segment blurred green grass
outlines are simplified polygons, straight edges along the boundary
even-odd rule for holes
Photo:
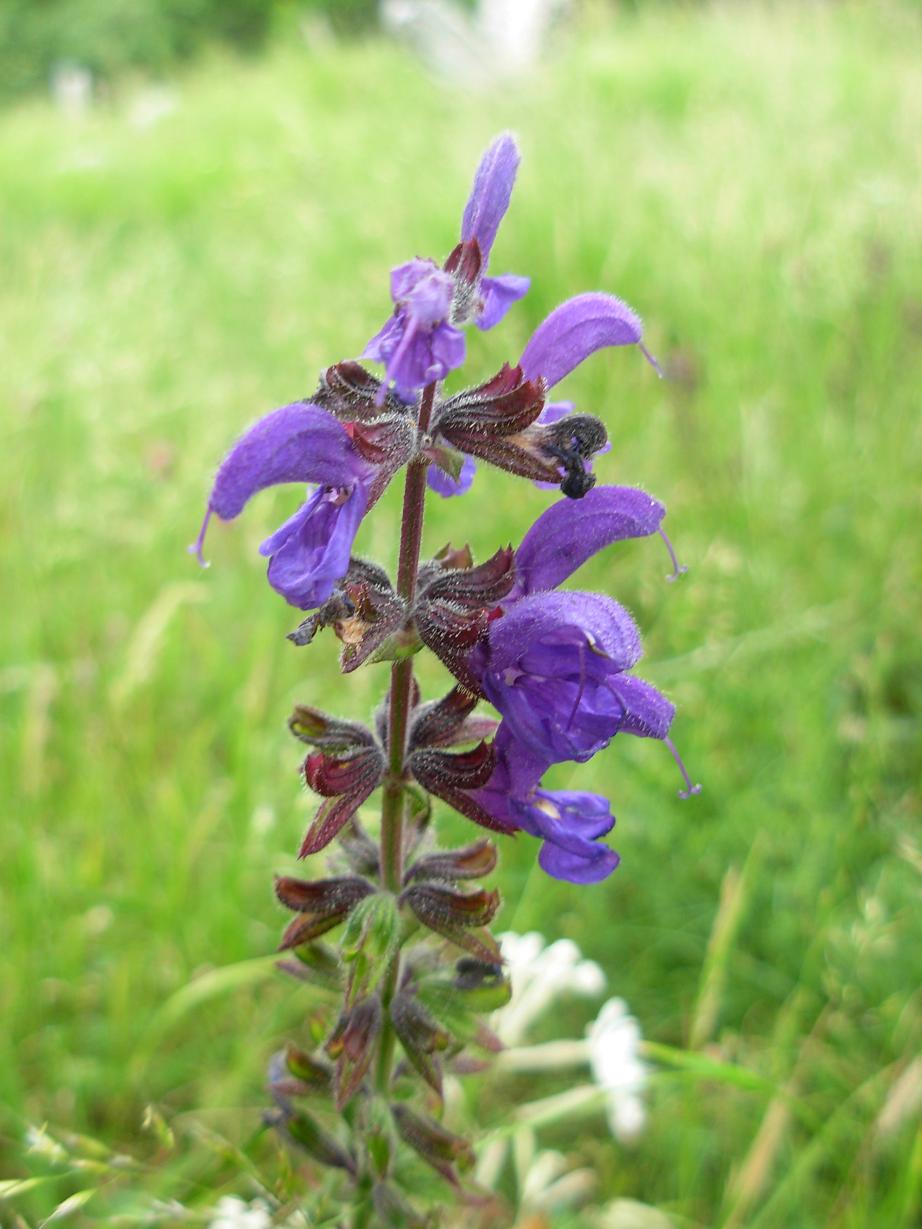
[[[358,353],[388,310],[387,269],[411,255],[449,251],[479,151],[499,128],[516,129],[526,157],[494,267],[532,274],[534,290],[500,330],[471,338],[469,372],[486,375],[514,355],[553,304],[582,289],[612,289],[646,316],[649,342],[673,377],[660,384],[635,352],[599,355],[561,390],[604,417],[616,447],[600,466],[603,480],[644,485],[668,503],[668,528],[691,574],[667,587],[665,555],[650,541],[612,550],[580,573],[579,585],[614,591],[646,630],[646,673],[678,702],[675,736],[705,793],[681,804],[672,762],[656,743],[619,743],[579,771],[580,785],[614,797],[622,867],[604,886],[581,892],[539,876],[526,840],[503,846],[504,927],[570,936],[603,966],[654,1042],[698,1048],[761,1073],[799,1108],[714,1079],[664,1076],[655,1087],[650,1128],[636,1151],[614,1152],[601,1129],[556,1141],[596,1163],[605,1191],[657,1203],[684,1224],[758,1227],[912,1225],[919,1212],[922,1168],[911,1068],[921,1042],[922,925],[919,918],[922,646],[919,630],[922,335],[920,20],[903,7],[736,7],[690,12],[652,10],[583,32],[528,84],[473,98],[438,86],[390,47],[282,49],[259,64],[216,59],[178,82],[176,110],[150,125],[127,94],[70,123],[38,101],[0,115],[0,406],[0,535],[5,603],[0,671],[4,795],[0,1090],[3,1131],[15,1154],[25,1123],[45,1120],[131,1142],[146,1100],[227,1120],[260,1106],[264,1058],[304,1013],[297,992],[279,978],[241,987],[169,1023],[157,1010],[194,976],[270,952],[280,929],[270,876],[291,863],[309,811],[283,720],[298,699],[366,716],[386,683],[382,667],[340,679],[329,642],[296,651],[283,637],[298,619],[265,585],[255,546],[291,507],[292,491],[262,497],[235,525],[212,528],[207,575],[187,559],[213,467],[233,437],[259,413],[310,391],[322,365]],[[468,538],[480,556],[521,535],[548,495],[482,469],[469,500],[431,505],[427,544]],[[392,490],[360,533],[361,551],[392,562],[400,492]]]

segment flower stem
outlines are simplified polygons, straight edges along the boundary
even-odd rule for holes
[[[391,673],[388,731],[389,767],[383,790],[380,844],[382,886],[395,894],[402,887],[404,851],[405,763],[407,734],[413,687],[413,660],[408,657],[394,663]],[[415,595],[421,546],[428,461],[421,457],[411,463],[406,472],[397,581],[397,590],[411,608]],[[380,1038],[377,1068],[377,1087],[385,1095],[389,1085],[395,1038],[386,1014]],[[421,434],[428,430],[435,394],[435,384],[431,383],[422,392],[418,425]],[[383,1005],[386,1012],[399,980],[399,953],[393,960],[383,983]]]

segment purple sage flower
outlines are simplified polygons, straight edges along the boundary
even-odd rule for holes
[[[660,526],[665,510],[661,503],[638,488],[597,487],[579,501],[561,500],[547,509],[526,534],[515,555],[515,583],[490,627],[486,643],[480,642],[471,657],[471,668],[524,755],[545,765],[563,760],[586,761],[620,732],[664,740],[687,782],[683,795],[698,792],[668,735],[675,710],[671,702],[652,686],[628,672],[641,657],[640,635],[630,615],[613,599],[595,594],[554,591],[592,556],[614,542],[658,533],[667,545],[677,574],[680,570],[670,543]]]
[[[497,820],[525,831],[543,842],[538,862],[551,877],[575,883],[598,882],[612,873],[619,863],[619,855],[599,841],[615,824],[608,800],[599,795],[582,791],[551,791],[540,788],[540,781],[548,765],[522,751],[503,721],[494,740],[496,762],[489,783],[474,794],[477,802]]]
[[[320,606],[329,598],[336,583],[346,572],[357,528],[368,505],[376,469],[360,455],[344,425],[326,411],[310,403],[298,402],[279,408],[257,421],[233,446],[217,472],[200,533],[191,549],[204,565],[202,549],[212,513],[224,521],[236,518],[254,493],[270,486],[291,482],[319,484],[300,509],[260,546],[260,553],[269,558],[268,577],[271,585],[291,604],[305,610]]]
[[[506,605],[503,616],[491,623],[485,661],[479,672],[484,694],[502,716],[516,742],[534,758],[550,764],[566,760],[586,761],[622,731],[647,737],[666,738],[675,711],[673,705],[652,686],[626,673],[641,657],[640,637],[633,620],[624,608],[608,596],[578,592],[538,592]]]
[[[389,382],[395,383],[399,396],[407,398],[433,381],[439,380],[463,363],[465,356],[465,336],[449,321],[455,289],[455,280],[432,261],[417,258],[393,270],[391,274],[391,294],[396,306],[391,318],[366,346],[362,356],[385,364],[385,376],[378,393],[378,404],[383,403]]]
[[[400,396],[408,399],[431,382],[440,380],[464,362],[466,341],[460,327],[472,321],[481,329],[489,329],[501,320],[510,306],[527,292],[531,279],[515,275],[485,276],[487,264],[500,222],[507,211],[520,157],[514,137],[504,133],[491,144],[480,162],[462,220],[462,239],[441,269],[433,260],[417,258],[391,270],[391,295],[396,307],[392,316],[367,345],[362,356],[385,364],[385,379],[377,396],[380,405],[391,382]],[[449,479],[432,487],[443,495],[459,494],[464,488]]]
[[[477,286],[479,305],[474,321],[481,330],[487,330],[499,323],[513,303],[521,299],[529,289],[530,279],[524,276],[508,274],[492,277],[485,275],[489,259],[499,226],[508,208],[521,154],[512,135],[506,132],[495,139],[485,153],[476,171],[471,193],[463,214],[461,233],[463,243],[477,242],[482,262]]]

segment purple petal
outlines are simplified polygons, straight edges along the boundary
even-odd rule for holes
[[[462,333],[446,322],[438,324],[431,328],[421,325],[403,308],[398,308],[395,313],[369,342],[362,356],[385,364],[387,381],[393,380],[402,396],[412,396],[412,390],[420,389],[430,382],[444,378],[449,372],[462,364],[465,356],[465,339]],[[387,387],[383,383],[378,395],[382,401]]]
[[[602,845],[594,846],[591,852],[585,856],[568,851],[550,842],[544,842],[539,855],[539,864],[547,874],[559,880],[579,884],[587,884],[601,881],[608,877],[619,865],[620,859],[616,852]]]
[[[465,456],[458,479],[453,478],[436,464],[430,464],[427,474],[427,485],[434,491],[445,498],[463,494],[469,490],[472,484],[476,470],[476,464],[472,457]]]
[[[271,556],[268,572],[269,583],[292,605],[304,610],[320,607],[331,595],[335,584],[347,571],[354,539],[367,504],[367,494],[360,483],[343,500],[342,492],[334,493],[320,487],[295,515],[260,546],[260,553]]]
[[[238,515],[253,494],[272,485],[290,482],[315,482],[327,486],[350,487],[366,468],[342,424],[325,411],[310,403],[301,402],[287,405],[268,414],[251,427],[232,448],[218,470],[209,501],[209,508],[225,521]]]
[[[634,676],[622,674],[611,680],[609,686],[625,709],[619,731],[643,737],[666,739],[675,713],[675,706],[652,685]]]
[[[488,330],[500,322],[514,302],[524,297],[530,286],[530,278],[513,274],[508,274],[495,277],[483,276],[480,281],[480,289],[483,301],[483,307],[476,321],[477,327],[483,331]]]
[[[447,319],[450,312],[454,290],[454,282],[451,276],[438,268],[433,261],[417,258],[391,271],[391,294],[395,303],[407,308],[409,314],[418,325],[430,327]]]
[[[591,354],[603,347],[638,343],[642,336],[642,325],[638,316],[621,300],[601,292],[591,292],[574,297],[558,306],[537,328],[523,351],[520,363],[527,378],[544,377],[549,388],[554,386]]]
[[[520,153],[513,137],[507,133],[496,138],[484,154],[477,169],[471,193],[463,214],[461,234],[462,240],[477,239],[485,267],[494,242],[499,225],[508,208],[520,158]]]
[[[594,554],[614,542],[649,535],[657,531],[665,511],[663,505],[642,490],[628,487],[597,486],[581,500],[562,499],[547,509],[527,532],[515,555],[516,581],[515,595],[554,589]]]
[[[626,670],[638,661],[642,653],[638,629],[628,612],[613,599],[600,594],[569,591],[533,593],[511,604],[502,617],[490,624],[489,647],[489,673],[500,673],[514,666],[531,647],[547,644],[550,652],[567,644],[579,646],[588,644],[592,651],[609,659],[613,670]]]

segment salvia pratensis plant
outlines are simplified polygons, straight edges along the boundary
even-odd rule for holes
[[[668,736],[675,708],[663,694],[632,672],[642,653],[639,632],[630,614],[608,595],[560,588],[583,563],[611,543],[656,534],[665,541],[677,576],[682,570],[662,529],[664,505],[638,488],[597,484],[592,461],[608,444],[601,420],[549,397],[558,383],[596,350],[616,346],[643,346],[641,320],[623,301],[604,293],[580,294],[557,307],[538,327],[515,362],[449,396],[442,381],[466,360],[468,325],[492,329],[529,289],[527,277],[487,272],[498,227],[509,205],[520,154],[512,136],[495,139],[478,167],[456,245],[442,265],[418,257],[391,271],[392,314],[360,356],[384,368],[380,377],[352,359],[328,367],[311,397],[275,409],[244,433],[218,469],[195,550],[200,560],[210,517],[236,518],[256,492],[279,483],[310,483],[307,499],[261,546],[271,587],[307,616],[288,638],[303,646],[328,627],[341,642],[341,671],[390,661],[390,688],[367,726],[303,704],[290,716],[290,732],[307,747],[302,777],[320,800],[298,852],[305,859],[338,842],[342,872],[326,879],[277,878],[275,895],[293,916],[282,937],[286,971],[337,993],[341,1005],[321,1043],[307,1051],[291,1046],[271,1060],[272,1123],[331,1176],[344,1225],[412,1226],[438,1223],[440,1217],[420,1203],[419,1158],[468,1203],[488,1197],[466,1176],[473,1163],[472,1145],[442,1121],[443,1078],[479,1069],[499,1043],[480,1017],[509,998],[501,951],[488,929],[500,905],[499,893],[477,885],[497,864],[492,836],[476,835],[460,850],[440,847],[433,829],[433,799],[492,834],[525,833],[541,842],[537,860],[548,875],[579,885],[601,881],[616,869],[619,856],[602,841],[615,824],[608,799],[594,793],[545,789],[541,780],[554,763],[589,760],[620,733],[662,740],[672,750],[686,782],[681,796],[696,792]],[[501,545],[489,559],[475,562],[468,547],[446,547],[429,559],[421,556],[425,493],[459,497],[470,489],[477,460],[561,492],[515,547]],[[404,492],[397,573],[352,554],[357,531],[389,483],[403,472]],[[424,698],[414,678],[414,654],[426,648],[436,655],[456,681],[444,697]],[[359,812],[377,790],[381,800],[377,840],[360,823]],[[320,940],[339,927],[338,948]],[[479,710],[486,700],[499,718]]]

